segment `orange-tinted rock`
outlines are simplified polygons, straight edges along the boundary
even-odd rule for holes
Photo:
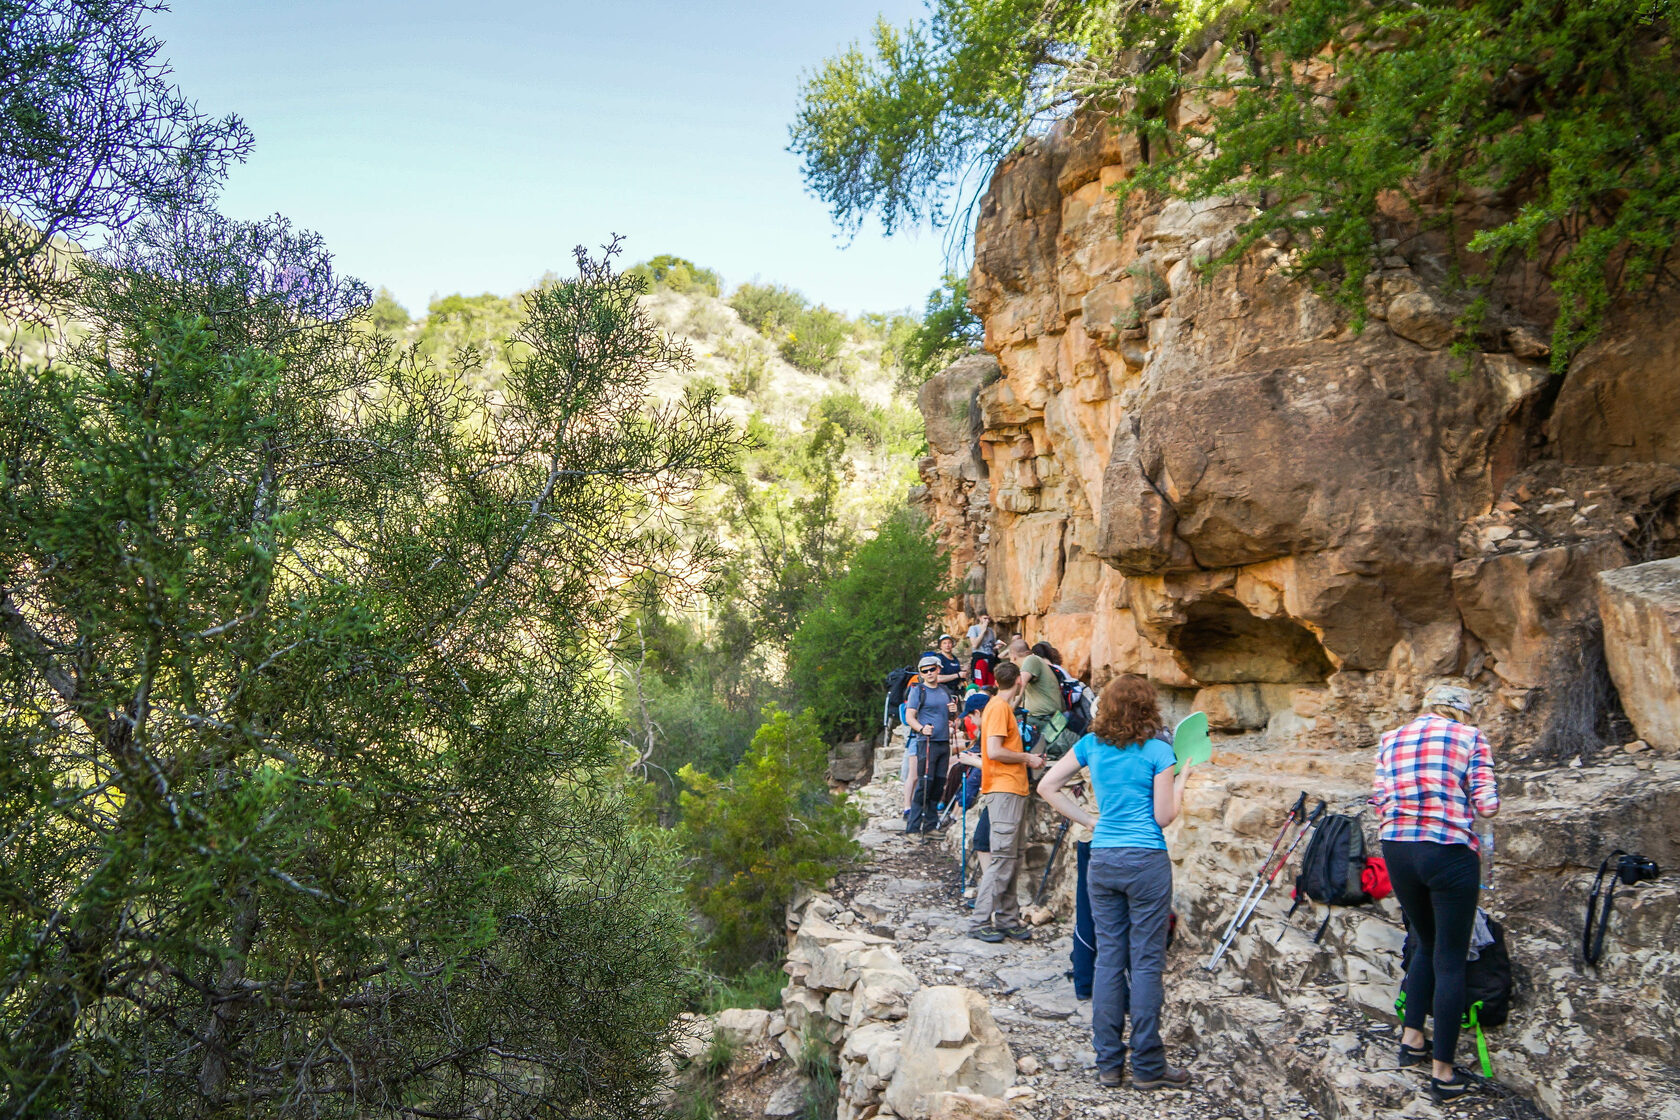
[[[1362,747],[1410,711],[1433,678],[1462,674],[1508,703],[1488,705],[1495,727],[1536,740],[1591,637],[1593,576],[1631,556],[1680,552],[1680,447],[1680,317],[1620,319],[1574,363],[1559,394],[1537,339],[1553,306],[1529,268],[1500,290],[1478,340],[1496,349],[1462,358],[1448,350],[1461,297],[1448,292],[1439,235],[1425,230],[1385,257],[1369,283],[1375,316],[1362,333],[1290,271],[1286,249],[1263,241],[1209,282],[1201,266],[1230,247],[1249,207],[1238,198],[1116,207],[1115,185],[1140,161],[1133,142],[1081,120],[1063,123],[1000,165],[980,206],[970,291],[998,372],[982,374],[979,360],[936,379],[923,394],[932,453],[923,501],[953,555],[953,579],[969,588],[952,609],[987,609],[1007,630],[1053,641],[1070,669],[1098,684],[1121,672],[1142,672],[1185,703],[1197,688],[1225,727]],[[1552,678],[1554,653],[1573,666]]]

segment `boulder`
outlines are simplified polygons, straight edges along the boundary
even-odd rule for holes
[[[726,1008],[714,1016],[716,1034],[729,1040],[737,1050],[760,1044],[767,1040],[771,1012],[756,1008]]]
[[[999,1098],[1015,1080],[1015,1061],[1007,1042],[993,1019],[986,999],[980,992],[953,986],[936,986],[921,989],[912,1000],[905,1024],[898,1068],[883,1099],[901,1118],[927,1114],[929,1098],[935,1093],[957,1091]]]
[[[673,1024],[670,1034],[669,1052],[678,1061],[692,1061],[706,1052],[710,1045],[714,1031],[714,1021],[707,1016],[686,1012],[678,1016]]]
[[[907,1015],[910,998],[921,985],[915,976],[897,960],[896,956],[882,949],[868,956],[890,958],[886,961],[864,961],[853,990],[849,1022],[854,1028],[868,1021],[903,1019]]]
[[[770,1117],[783,1117],[799,1115],[804,1110],[809,1083],[806,1079],[795,1077],[780,1085],[770,1094],[763,1110],[763,1115]]]
[[[1608,464],[1680,461],[1680,374],[1680,332],[1672,329],[1651,329],[1656,322],[1672,328],[1672,320],[1660,307],[1637,304],[1613,314],[1602,335],[1574,358],[1551,413],[1548,432],[1564,462],[1586,464]]]
[[[849,1033],[841,1049],[841,1060],[848,1066],[861,1066],[883,1082],[890,1081],[897,1072],[900,1059],[902,1039],[900,1030],[878,1022],[864,1024]]]
[[[833,781],[849,785],[865,783],[872,777],[873,741],[868,738],[844,742],[832,748],[829,754],[829,776]]]
[[[1680,748],[1680,557],[1625,568],[1600,574],[1598,602],[1603,621],[1606,662],[1627,714],[1646,743],[1670,749]]]
[[[1008,1100],[969,1093],[946,1092],[931,1095],[928,1100],[928,1120],[1020,1120],[1020,1115]]]
[[[1492,667],[1504,682],[1522,687],[1540,687],[1550,683],[1562,640],[1594,616],[1596,578],[1600,572],[1624,566],[1627,553],[1618,538],[1605,537],[1528,551],[1485,556],[1459,561],[1452,570],[1453,593],[1466,627],[1478,637],[1494,658]]]
[[[982,353],[963,358],[928,380],[919,391],[919,406],[922,413],[929,447],[938,454],[953,454],[964,450],[973,443],[978,434],[978,409],[973,400],[981,387],[1000,375],[997,359],[989,354]]]
[[[1389,328],[1396,334],[1430,350],[1440,350],[1450,346],[1460,333],[1455,325],[1456,311],[1450,304],[1422,290],[1399,293],[1388,305],[1386,317]]]
[[[1240,683],[1215,685],[1199,690],[1192,701],[1192,709],[1207,713],[1210,729],[1223,731],[1243,731],[1264,728],[1271,718],[1272,710],[1262,686],[1257,683]]]

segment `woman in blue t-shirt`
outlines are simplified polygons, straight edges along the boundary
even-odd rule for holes
[[[1140,676],[1123,674],[1102,688],[1090,731],[1040,779],[1038,791],[1059,814],[1094,830],[1086,883],[1095,923],[1097,951],[1093,988],[1093,1034],[1101,1085],[1120,1086],[1126,1054],[1124,1025],[1131,1018],[1132,1084],[1138,1089],[1183,1088],[1190,1082],[1188,1071],[1167,1064],[1158,1022],[1164,994],[1162,980],[1172,893],[1172,873],[1162,829],[1179,815],[1188,765],[1174,777],[1175,752],[1158,736],[1162,722],[1153,685]],[[1094,818],[1063,792],[1063,786],[1082,767],[1089,770],[1099,812]]]

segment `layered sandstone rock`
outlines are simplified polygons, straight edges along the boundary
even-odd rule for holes
[[[988,611],[1021,633],[1059,646],[1069,669],[1098,683],[1117,671],[1140,671],[1171,690],[1242,689],[1227,729],[1276,726],[1279,736],[1365,746],[1403,714],[1432,679],[1463,674],[1501,701],[1482,714],[1538,753],[1580,751],[1555,718],[1556,701],[1599,666],[1579,650],[1593,640],[1597,572],[1680,550],[1678,418],[1680,324],[1652,309],[1621,313],[1560,380],[1550,373],[1542,337],[1551,306],[1530,277],[1494,288],[1492,310],[1468,358],[1451,351],[1459,305],[1443,286],[1447,263],[1432,239],[1395,221],[1393,248],[1368,283],[1374,317],[1361,331],[1289,272],[1289,247],[1263,243],[1210,280],[1202,266],[1229,248],[1248,209],[1234,201],[1118,207],[1116,191],[1142,158],[1130,139],[1070,121],[1001,165],[981,206],[970,287],[989,351],[930,380],[921,395],[932,455],[922,461],[923,501],[952,552],[952,577],[965,591],[952,610]]]
[[[1675,702],[1680,690],[1680,559],[1672,559],[1601,574],[1598,600],[1603,617],[1607,662],[1625,708],[1642,738],[1652,745],[1680,750],[1680,705]]]

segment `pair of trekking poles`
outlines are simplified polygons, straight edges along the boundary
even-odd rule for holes
[[[1260,869],[1256,873],[1209,961],[1204,967],[1209,971],[1214,971],[1236,936],[1240,932],[1297,849],[1310,838],[1328,809],[1322,798],[1309,816],[1306,811],[1307,794],[1304,790],[1292,807]],[[1299,830],[1279,861],[1273,862],[1290,831],[1298,826]]]

